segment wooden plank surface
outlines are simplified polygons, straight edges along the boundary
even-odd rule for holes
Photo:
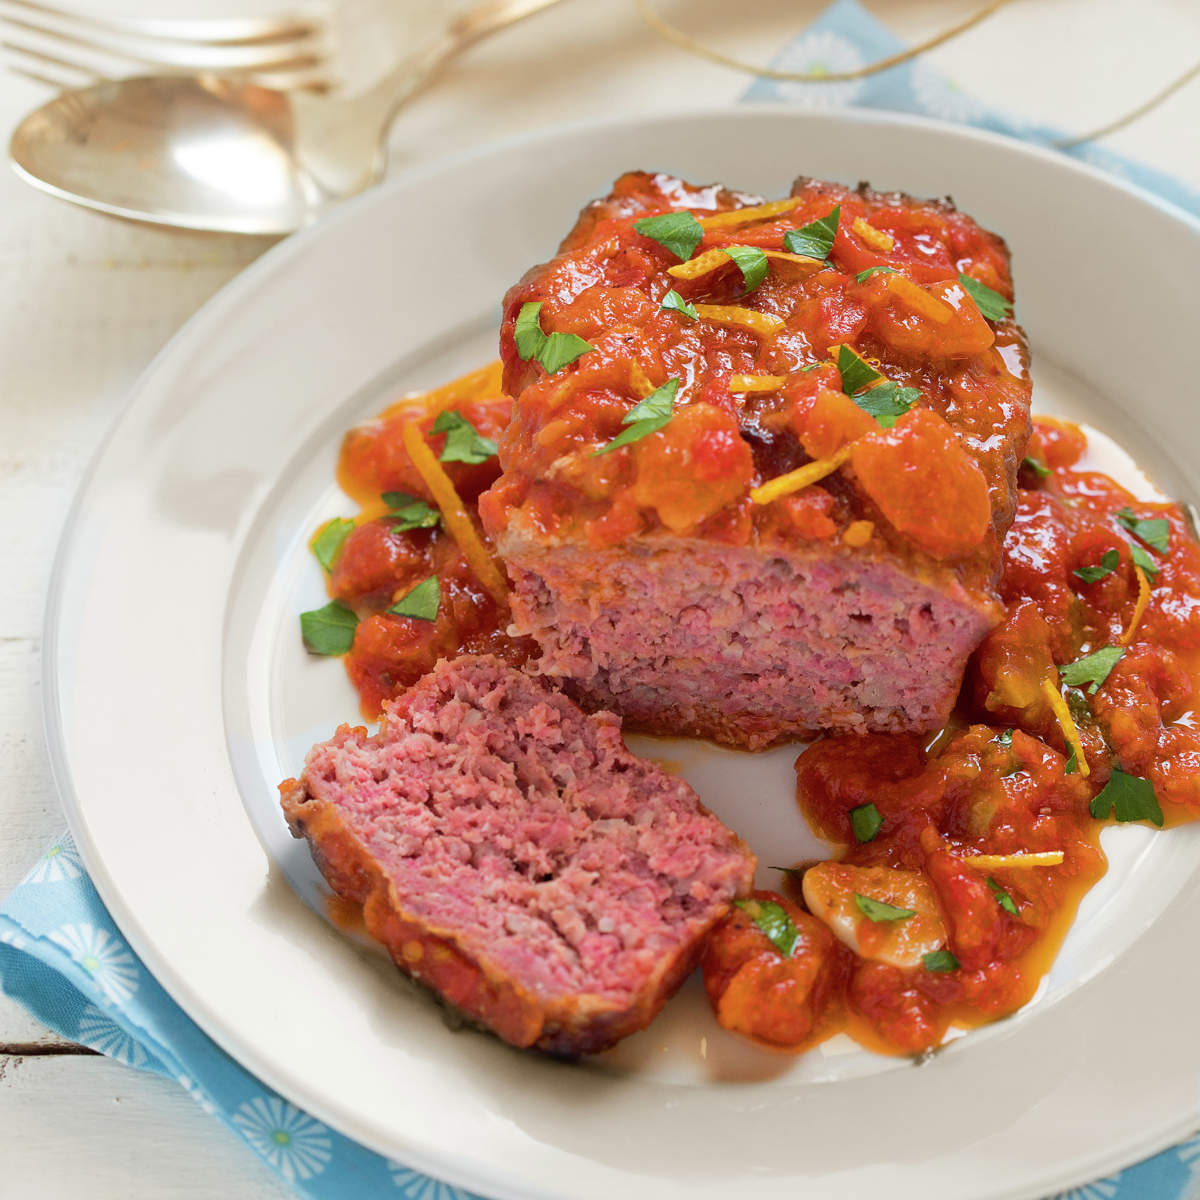
[[[42,197],[0,170],[0,528],[7,553],[0,595],[0,896],[5,895],[63,826],[41,736],[40,625],[55,544],[78,480],[135,378],[161,346],[205,300],[266,248],[263,240],[179,234],[109,220]],[[170,1083],[69,1048],[0,995],[0,1200],[89,1196],[93,1200],[249,1196],[275,1200],[289,1194],[246,1148]],[[401,168],[558,122],[622,112],[649,112],[731,101],[749,84],[741,75],[690,58],[646,34],[628,4],[602,0],[572,0],[492,43],[478,47],[402,118],[391,138],[393,167]],[[1036,5],[1015,5],[932,56],[930,63],[997,106],[1076,129],[1093,126],[1130,107],[1189,64],[1200,44],[1200,7],[1171,0],[1042,0]],[[687,19],[697,36],[762,63],[823,6],[818,0],[761,0],[753,6],[661,1],[663,10]],[[1104,144],[1144,158],[1200,187],[1200,158],[1190,153],[1200,121],[1200,87],[1192,85],[1157,112]],[[916,38],[975,8],[978,0],[870,0],[869,7],[908,38]],[[0,134],[46,94],[13,75],[0,75]],[[194,15],[206,0],[179,0]]]

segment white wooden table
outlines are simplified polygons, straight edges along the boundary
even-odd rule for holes
[[[268,246],[265,240],[177,234],[110,221],[38,195],[0,171],[0,523],[4,529],[5,581],[0,591],[0,896],[4,896],[64,824],[47,765],[41,730],[39,642],[44,597],[55,545],[76,484],[134,379],[169,336],[220,287]],[[0,995],[0,1200],[89,1196],[92,1200],[234,1196],[283,1197],[290,1193],[233,1137],[173,1085],[65,1044]],[[627,0],[571,0],[471,53],[406,114],[393,133],[393,169],[563,121],[609,112],[642,112],[736,99],[748,84],[745,76],[687,57],[644,31]],[[1200,55],[1200,5],[1182,0],[1025,0],[930,56],[931,63],[989,102],[1074,129],[1091,128],[1138,103]],[[762,0],[732,7],[719,0],[659,0],[663,12],[686,17],[699,36],[760,62],[818,12],[816,0]],[[1200,184],[1200,83],[1194,83],[1148,117],[1104,143]],[[913,40],[973,9],[978,0],[870,0],[872,11]],[[0,74],[0,135],[45,96],[34,84]]]

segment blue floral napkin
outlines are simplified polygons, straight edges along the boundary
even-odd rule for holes
[[[46,853],[0,909],[0,986],[43,1023],[63,1035],[131,1066],[172,1078],[296,1190],[317,1200],[383,1200],[479,1200],[375,1154],[332,1131],[267,1088],[222,1051],[173,1002],[126,944],[84,871],[71,839],[66,835]],[[1048,145],[1062,134],[1050,128],[1012,121],[980,104],[951,80],[918,63],[907,63],[860,81],[822,85],[760,80],[751,87],[746,99],[780,99],[815,107],[857,105],[933,115]],[[783,70],[849,70],[902,48],[902,44],[853,0],[837,0],[816,23],[783,50],[772,65]],[[1060,1200],[1180,1200],[1200,1195],[1200,1136],[1143,1163],[1065,1194]],[[1159,172],[1097,147],[1081,146],[1069,153],[1137,183],[1200,216],[1200,193]]]

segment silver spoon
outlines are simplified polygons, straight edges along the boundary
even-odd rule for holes
[[[296,92],[281,92],[212,75],[145,77],[108,82],[65,92],[25,118],[13,134],[9,149],[14,168],[27,182],[55,196],[113,215],[174,227],[245,234],[286,234],[312,222],[335,204],[379,182],[386,164],[385,136],[399,108],[448,60],[481,38],[557,2],[553,0],[489,0],[455,19],[442,34],[359,96],[347,99]]]

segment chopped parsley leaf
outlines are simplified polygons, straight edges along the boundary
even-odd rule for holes
[[[848,346],[840,345],[836,364],[842,378],[842,389],[848,397],[870,386],[883,378],[881,374],[868,364]]]
[[[1019,916],[1019,909],[1011,896],[992,876],[988,876],[986,880],[987,886],[992,892],[1001,908],[1013,916]]]
[[[522,305],[514,325],[514,339],[519,357],[524,361],[537,358],[548,338],[540,326],[540,312],[544,302],[527,302]]]
[[[698,320],[698,314],[693,304],[687,301],[675,290],[671,289],[664,296],[660,306],[662,309],[676,311],[689,320]]]
[[[1078,773],[1078,763],[1076,749],[1072,746],[1064,767],[1064,775],[1070,775]]]
[[[1119,552],[1115,549],[1109,549],[1102,555],[1099,565],[1082,567],[1074,570],[1073,574],[1085,582],[1090,583],[1096,582],[1108,576],[1115,570],[1119,563]]]
[[[1129,507],[1124,507],[1115,514],[1121,525],[1141,541],[1160,554],[1166,554],[1169,548],[1170,527],[1167,518],[1156,518],[1148,519],[1138,518]]]
[[[784,243],[788,252],[823,260],[827,259],[833,247],[839,225],[841,208],[839,204],[827,215],[800,228],[788,231],[784,237]]]
[[[387,609],[388,613],[426,621],[436,621],[440,607],[440,583],[436,573],[418,584],[397,602]]]
[[[722,252],[736,264],[742,275],[744,285],[743,296],[760,286],[768,273],[769,263],[762,249],[752,246],[737,245],[722,247]]]
[[[388,518],[396,518],[396,523],[390,526],[393,532],[404,532],[419,528],[430,528],[437,525],[441,518],[440,512],[422,499],[400,492],[388,492],[382,494],[382,499],[389,507]]]
[[[1012,312],[1012,304],[999,293],[982,283],[965,274],[959,274],[959,282],[974,301],[982,314],[988,321],[1000,321]]]
[[[691,212],[674,212],[641,219],[634,223],[634,230],[657,242],[683,262],[690,258],[703,238],[705,230]]]
[[[892,428],[900,416],[908,412],[921,396],[919,389],[901,387],[892,381],[888,380],[851,397],[858,407],[873,417],[882,428]]]
[[[911,918],[916,914],[914,910],[902,908],[854,892],[853,896],[856,904],[860,911],[870,920],[877,923],[903,920]]]
[[[311,549],[318,562],[327,571],[331,571],[333,563],[346,539],[355,527],[354,521],[349,519],[334,518],[323,525],[311,542]]]
[[[1155,563],[1146,549],[1139,544],[1129,543],[1132,561],[1136,567],[1140,568],[1152,582],[1159,573],[1161,568]]]
[[[300,622],[303,642],[307,650],[313,654],[330,656],[346,654],[353,644],[358,618],[352,610],[337,601],[333,601],[321,608],[301,613]]]
[[[627,427],[605,446],[592,453],[594,458],[641,439],[665,427],[674,416],[674,401],[681,382],[680,377],[672,377],[643,400],[626,414],[621,422]]]
[[[1164,823],[1164,817],[1151,782],[1124,772],[1114,765],[1109,781],[1090,803],[1089,809],[1093,818],[1104,819],[1112,813],[1118,822],[1148,820],[1160,828]]]
[[[548,336],[547,341],[540,353],[538,360],[549,374],[554,374],[586,353],[591,351],[595,348],[584,339],[573,333],[554,332]]]
[[[856,276],[856,282],[862,283],[871,277],[877,274],[892,274],[899,273],[896,269],[888,266],[881,265],[872,267],[860,272]]]
[[[786,958],[791,956],[799,936],[796,927],[785,909],[774,901],[751,899],[734,900],[734,905],[747,913],[761,932],[767,937],[781,954]]]
[[[1070,686],[1078,687],[1088,684],[1088,694],[1095,694],[1125,653],[1125,647],[1107,646],[1095,652],[1058,668],[1062,680]]]
[[[996,739],[999,744],[1003,747],[1011,747],[1013,738],[1014,728],[1008,728],[998,735]]]
[[[497,454],[497,443],[478,434],[472,423],[455,410],[443,410],[437,417],[430,431],[435,434],[443,433],[447,435],[443,449],[439,457],[441,462],[459,462],[469,464],[478,464],[486,461]]]
[[[924,954],[922,958],[922,963],[926,970],[936,973],[945,973],[959,969],[960,963],[956,956],[949,950],[943,949]]]
[[[1040,477],[1046,477],[1052,474],[1051,470],[1045,463],[1033,456],[1025,456],[1021,465],[1033,471]]]
[[[860,843],[866,843],[872,841],[878,833],[883,823],[883,818],[876,806],[871,802],[849,809],[849,820],[856,840]]]
[[[546,335],[540,326],[540,313],[543,302],[526,302],[522,306],[514,325],[514,339],[519,356],[525,361],[538,361],[549,374],[553,374],[595,347],[576,334],[556,332]],[[483,459],[471,460],[446,459],[443,454],[443,461],[484,461]]]

